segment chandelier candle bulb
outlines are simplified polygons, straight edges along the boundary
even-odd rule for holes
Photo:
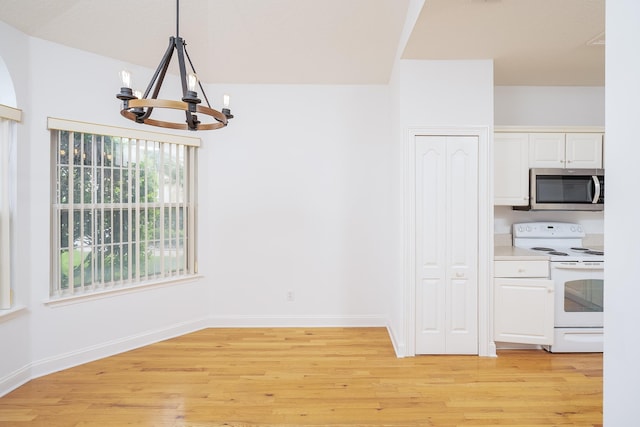
[[[198,78],[196,74],[194,73],[188,73],[187,80],[187,87],[188,91],[195,92],[197,92],[198,82]]]
[[[223,99],[223,105],[222,114],[224,114],[228,120],[234,117],[231,113],[230,108],[229,110],[230,97],[228,94],[224,94]]]
[[[131,73],[126,70],[122,70],[118,73],[121,81],[121,87],[120,92],[115,96],[123,102],[123,109],[128,109],[129,105],[128,104],[130,100],[135,99],[135,97],[131,88]],[[136,118],[135,113],[132,113]]]
[[[119,74],[121,81],[122,87],[125,88],[131,88],[131,73],[126,70],[121,70]]]

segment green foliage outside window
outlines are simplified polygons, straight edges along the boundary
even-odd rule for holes
[[[74,287],[100,286],[130,280],[138,281],[184,269],[186,238],[185,234],[187,206],[184,202],[185,192],[185,156],[184,147],[159,144],[155,142],[74,132],[58,131],[56,171],[57,177],[56,199],[59,252],[59,290],[69,289],[72,282]]]

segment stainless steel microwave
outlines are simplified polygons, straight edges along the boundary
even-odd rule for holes
[[[604,210],[604,169],[577,169],[535,168],[530,170],[530,204],[528,209],[535,210],[569,210],[600,211]]]

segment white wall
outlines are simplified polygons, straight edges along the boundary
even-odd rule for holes
[[[486,129],[490,135],[493,128],[493,62],[488,60],[470,61],[435,61],[401,60],[395,64],[391,84],[394,107],[394,131],[398,134],[401,145],[405,143],[404,138],[409,128],[465,128],[474,127]],[[413,320],[412,314],[407,312],[411,296],[406,284],[414,273],[405,268],[397,286],[390,291],[387,297],[391,305],[390,322],[397,349],[400,354],[408,354],[406,350],[411,347]],[[480,158],[480,175],[489,178],[487,167],[491,164],[488,149],[486,158]],[[484,292],[480,289],[481,311],[489,306],[481,299]],[[396,163],[403,167],[404,158],[395,158]],[[479,259],[481,266],[488,265],[489,260]],[[404,190],[403,183],[399,181],[399,192]],[[482,331],[485,325],[480,324],[480,337],[484,336]],[[400,257],[398,262],[402,265],[407,260]],[[481,219],[485,213],[490,217],[490,212],[480,212]],[[400,146],[396,153],[401,153],[404,147]],[[490,196],[481,194],[481,198],[485,200]],[[402,256],[408,256],[403,246]],[[401,216],[401,221],[405,220],[405,216]],[[400,204],[405,202],[400,198]],[[407,245],[403,240],[401,245]],[[492,247],[492,242],[486,242]]]
[[[495,126],[604,126],[604,87],[580,87],[510,86],[495,86]]]
[[[640,3],[635,0],[615,0],[606,2],[607,49],[606,64],[606,115],[607,153],[605,167],[607,171],[607,209],[605,213],[605,239],[607,267],[605,271],[606,290],[605,295],[605,316],[604,321],[606,336],[604,347],[604,426],[629,426],[637,417],[637,398],[640,394],[640,371],[637,360],[640,353],[640,342],[637,338],[640,313],[637,306],[640,299],[640,287],[638,279],[640,275],[640,232],[637,226],[639,203],[635,186],[640,155],[640,145],[638,139],[638,127],[640,88],[640,53],[637,47],[637,41],[640,37],[640,27],[637,20],[640,15]]]
[[[29,378],[29,364],[31,359],[30,332],[31,320],[25,310],[6,316],[0,317],[0,340],[1,345],[0,356],[0,396],[3,390],[15,387]],[[7,68],[8,76],[3,74],[3,84],[11,84],[10,92],[1,96],[3,101],[12,106],[23,109],[27,108],[27,93],[28,75],[27,71],[29,62],[27,55],[29,38],[0,21],[0,39],[7,42],[0,43],[0,56]],[[21,237],[29,234],[29,223],[22,217],[29,211],[28,198],[28,176],[29,166],[27,161],[30,151],[28,146],[29,136],[28,127],[20,123],[17,127],[17,157],[26,167],[17,169],[16,198],[16,210],[12,222],[12,235]],[[28,283],[31,269],[19,269],[19,261],[28,258],[28,244],[20,239],[13,239],[16,251],[12,261],[12,273],[16,284]],[[27,285],[14,295],[17,305],[28,305],[31,296]],[[24,122],[30,118],[25,113],[23,117]]]
[[[400,115],[403,127],[421,126],[493,126],[493,66],[491,60],[465,61],[436,61],[402,60],[395,66],[397,67],[401,105]]]
[[[200,152],[200,269],[212,291],[211,311],[217,325],[386,325],[387,309],[382,290],[394,280],[393,224],[390,219],[398,207],[392,203],[393,145],[390,136],[390,126],[383,116],[389,105],[389,92],[387,86],[301,86],[297,85],[247,86],[226,87],[232,95],[234,118],[228,127],[207,140]],[[287,301],[287,292],[294,292],[294,301]]]

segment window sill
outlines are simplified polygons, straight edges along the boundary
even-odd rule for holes
[[[123,287],[118,287],[97,291],[92,291],[82,294],[69,295],[58,297],[54,297],[44,302],[44,305],[52,307],[62,306],[101,299],[136,292],[146,291],[152,289],[193,282],[198,280],[204,276],[198,275],[193,275],[187,277],[177,278],[151,282]]]
[[[21,305],[17,305],[17,306],[10,308],[12,309],[0,310],[0,322],[2,322],[10,319],[14,317],[18,313],[22,311],[26,310],[26,306]]]

